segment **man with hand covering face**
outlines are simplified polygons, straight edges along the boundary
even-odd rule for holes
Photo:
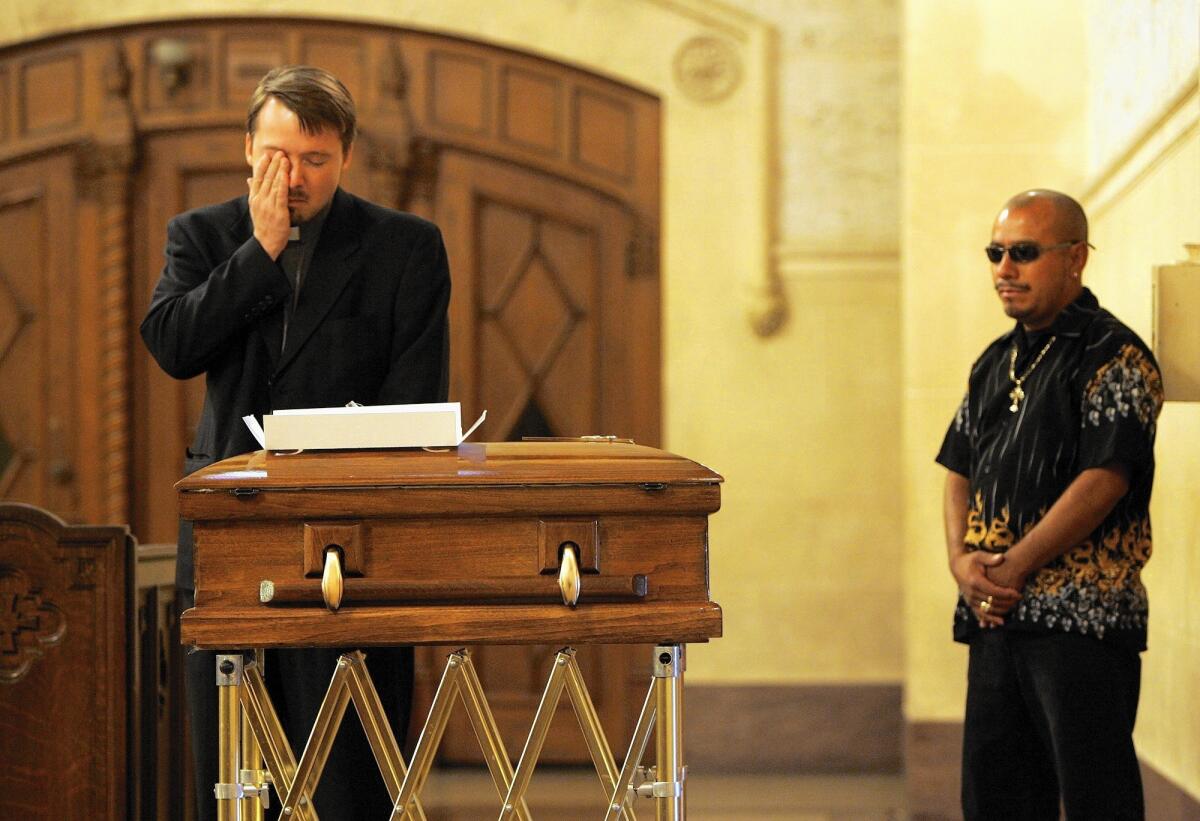
[[[351,164],[357,116],[351,95],[336,77],[316,67],[292,66],[269,71],[251,96],[244,149],[251,170],[247,195],[179,215],[169,222],[165,266],[140,329],[146,345],[163,370],[179,380],[205,374],[206,394],[198,431],[185,461],[185,474],[211,463],[259,447],[240,419],[289,408],[446,401],[448,386],[448,310],[450,283],[446,253],[438,227],[417,217],[372,204],[339,188],[342,174]],[[344,721],[314,801],[322,819],[386,817],[389,799],[359,724]],[[264,666],[268,687],[292,745],[301,751],[340,654],[335,648],[269,651]],[[200,819],[215,817],[217,699],[213,653],[197,652],[187,658],[187,689],[192,721]],[[400,740],[404,738],[410,712],[413,665],[412,648],[376,648],[369,654],[368,665]],[[186,521],[181,525],[177,578],[181,609],[194,602],[191,528]]]

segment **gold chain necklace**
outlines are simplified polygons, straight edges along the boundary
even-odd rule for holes
[[[1020,377],[1016,376],[1015,367],[1018,351],[1015,343],[1011,350],[1009,370],[1009,378],[1015,384],[1009,395],[1012,403],[1009,407],[1010,412],[1015,413],[1019,410],[1019,402],[1026,397],[1022,385],[1042,360],[1056,339],[1056,336],[1052,336],[1041,350],[1035,359]]]

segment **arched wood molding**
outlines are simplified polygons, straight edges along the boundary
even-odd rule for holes
[[[664,200],[667,223],[663,225],[662,266],[667,286],[685,294],[697,264],[733,277],[727,285],[744,296],[739,303],[752,333],[769,338],[788,323],[787,294],[777,268],[776,194],[771,187],[779,153],[773,137],[777,108],[774,77],[778,70],[774,28],[758,17],[715,0],[582,0],[568,4],[553,0],[533,0],[508,6],[498,15],[491,0],[466,0],[452,4],[408,4],[401,10],[386,0],[366,0],[352,7],[332,8],[322,0],[295,0],[285,12],[290,20],[325,19],[440,32],[539,55],[619,79],[657,95],[663,104]],[[117,5],[77,4],[56,10],[54,15],[0,15],[0,45],[98,28],[193,18],[284,16],[270,0],[211,0],[199,11],[170,0],[135,0]],[[731,236],[705,231],[707,202],[720,202]],[[696,192],[688,181],[703,179],[718,183]],[[734,168],[729,158],[751,156],[755,163]],[[662,306],[670,313],[670,298]]]

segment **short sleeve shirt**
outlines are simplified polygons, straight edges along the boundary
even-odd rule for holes
[[[1004,552],[1031,530],[1082,470],[1120,462],[1130,471],[1130,488],[1103,522],[1084,540],[1050,562],[1029,579],[1018,606],[1006,617],[1006,629],[1084,633],[1144,650],[1149,603],[1140,573],[1151,552],[1150,499],[1153,480],[1156,421],[1163,402],[1162,380],[1153,354],[1137,335],[1101,306],[1087,288],[1046,330],[1027,334],[1020,324],[990,345],[972,367],[967,393],[947,431],[936,461],[968,479],[970,490],[965,544],[968,551]],[[981,628],[961,598],[955,613],[955,640],[968,641]],[[1022,380],[1023,397],[1014,404],[1014,375]]]

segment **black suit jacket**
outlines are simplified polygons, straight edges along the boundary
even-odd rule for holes
[[[335,193],[288,328],[286,349],[282,350],[284,306],[293,298],[288,276],[254,238],[246,196],[190,211],[171,219],[167,232],[166,263],[140,331],[148,349],[167,374],[179,379],[206,375],[206,396],[199,426],[184,472],[259,447],[241,420],[248,413],[258,416],[286,408],[445,401],[448,389],[448,310],[450,283],[446,253],[438,227],[418,217],[384,208],[338,189]],[[191,539],[181,538],[176,584],[192,588]]]

